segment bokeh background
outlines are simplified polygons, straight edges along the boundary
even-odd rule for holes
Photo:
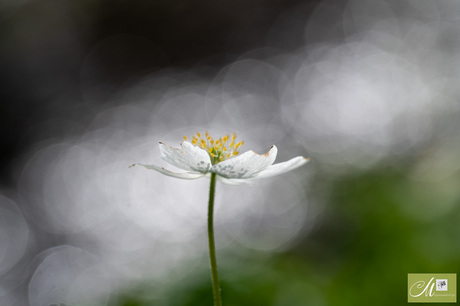
[[[265,153],[273,143],[279,147],[278,162],[301,154],[313,160],[306,166],[279,177],[259,181],[252,186],[217,186],[215,220],[217,252],[224,305],[405,305],[407,301],[407,273],[458,273],[460,260],[460,8],[457,0],[359,0],[342,1],[260,0],[238,1],[183,0],[163,1],[131,0],[0,0],[0,136],[0,306],[47,305],[212,305],[206,234],[208,180],[180,181],[140,167],[127,168],[136,161],[167,166],[159,157],[158,141],[178,146],[183,136],[206,131],[216,136],[234,132],[245,142],[243,149]]]

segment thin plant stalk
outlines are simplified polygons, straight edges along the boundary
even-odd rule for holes
[[[216,173],[211,173],[210,188],[209,196],[208,217],[208,238],[210,259],[211,271],[211,275],[213,291],[214,301],[214,306],[221,306],[222,304],[220,290],[218,274],[217,267],[216,255],[214,238],[213,221],[214,201],[215,193],[216,177]]]

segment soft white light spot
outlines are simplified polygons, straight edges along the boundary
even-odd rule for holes
[[[40,264],[37,268],[29,283],[29,300],[31,306],[39,306],[64,303],[70,305],[83,304],[89,301],[99,301],[100,305],[106,305],[110,293],[109,281],[106,277],[105,271],[98,264],[96,258],[92,255],[80,249],[69,246],[60,246],[46,251],[38,256],[37,260],[42,259]]]

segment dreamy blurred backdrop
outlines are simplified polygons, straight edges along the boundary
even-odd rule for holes
[[[111,305],[212,305],[206,234],[208,179],[182,181],[129,165],[139,162],[167,165],[159,157],[158,141],[177,146],[185,135],[208,131],[214,136],[234,132],[246,143],[242,149],[266,152],[273,143],[279,147],[278,163],[298,155],[309,156],[313,162],[289,174],[257,182],[254,186],[217,186],[216,211],[216,241],[224,305],[405,305],[407,301],[407,273],[459,272],[460,259],[460,2],[453,0],[353,0],[349,1],[253,0],[245,1],[49,0],[0,0],[1,127],[0,166],[0,305]]]

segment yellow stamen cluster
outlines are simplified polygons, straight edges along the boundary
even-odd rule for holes
[[[211,159],[212,164],[215,164],[239,154],[238,148],[243,145],[243,141],[236,143],[236,134],[232,132],[232,135],[226,135],[221,138],[214,140],[207,131],[204,135],[197,133],[192,138],[191,142],[194,146],[198,146],[202,149],[207,151]],[[183,136],[184,140],[188,140],[187,136]]]

